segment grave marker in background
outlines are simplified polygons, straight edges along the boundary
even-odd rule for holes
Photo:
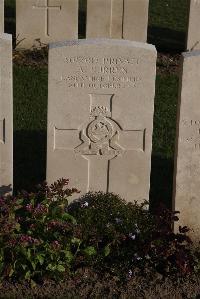
[[[42,44],[46,44],[53,41],[59,41],[69,39],[73,39],[78,38],[78,0],[16,0],[16,31],[17,41],[21,43],[19,43],[18,48],[30,48],[34,45],[39,46],[41,42]]]
[[[156,51],[153,46],[129,41],[104,39],[105,40],[83,40],[51,44],[49,52],[48,130],[47,161],[47,181],[50,183],[62,177],[70,178],[70,185],[79,189],[83,194],[88,191],[110,191],[118,194],[129,201],[148,199],[149,192],[153,120],[154,95],[156,56]]]
[[[0,34],[4,32],[4,0],[0,0]]]
[[[176,211],[180,211],[180,220],[178,224],[183,226],[185,225],[195,230],[190,234],[198,238],[199,238],[200,223],[200,219],[199,215],[200,211],[200,88],[199,84],[200,80],[200,51],[193,51],[183,54],[182,81],[180,85],[179,99],[176,146],[174,182],[174,208]]]
[[[187,50],[193,51],[191,50],[196,50],[200,49],[200,0],[190,0],[189,15],[188,23],[187,42],[187,46],[186,44]]]
[[[7,193],[12,191],[13,175],[13,111],[12,76],[12,36],[7,34],[1,34],[0,37],[0,195]]]
[[[138,41],[142,42],[146,42],[147,38],[148,12],[149,0],[87,0],[87,17],[86,38],[114,38]]]

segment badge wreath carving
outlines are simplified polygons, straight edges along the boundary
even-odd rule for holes
[[[75,152],[84,155],[103,155],[115,157],[123,153],[124,149],[118,144],[119,137],[119,133],[121,130],[120,126],[111,118],[109,117],[109,113],[108,109],[104,106],[97,106],[91,110],[90,117],[93,119],[88,124],[80,133],[80,138],[83,142],[79,146],[75,148]]]

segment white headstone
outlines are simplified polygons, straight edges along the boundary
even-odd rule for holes
[[[0,195],[11,192],[12,191],[13,175],[13,105],[12,82],[12,36],[7,34],[1,34],[0,37]]]
[[[156,51],[153,45],[121,40],[99,39],[101,40],[83,40],[51,44],[49,52],[49,86],[48,111],[47,181],[52,182],[62,177],[69,178],[71,185],[79,189],[83,194],[88,191],[107,191],[116,193],[129,201],[148,199],[149,192],[154,102],[154,91],[156,67]]]
[[[189,17],[188,23],[187,42],[187,50],[195,50],[200,49],[200,0],[190,0]]]
[[[18,48],[30,48],[34,45],[36,46],[47,44],[54,41],[59,41],[69,39],[74,39],[78,38],[78,0],[16,0],[16,33],[18,45]]]
[[[0,0],[0,33],[3,33],[4,31],[4,0]]]
[[[114,38],[131,40],[143,42],[146,42],[147,38],[148,16],[148,12],[149,0],[87,0],[87,15],[86,38]]]
[[[182,76],[180,80],[179,104],[178,111],[177,133],[174,178],[174,207],[176,211],[180,211],[180,220],[178,225],[185,226],[185,225],[194,230],[191,235],[200,240],[200,216],[199,218],[200,210],[200,84],[199,86],[200,78],[200,51],[194,51],[192,52],[184,53],[183,57]]]

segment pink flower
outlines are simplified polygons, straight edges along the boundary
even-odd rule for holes
[[[60,249],[61,245],[57,240],[55,240],[51,243],[51,247],[55,250],[56,250]]]

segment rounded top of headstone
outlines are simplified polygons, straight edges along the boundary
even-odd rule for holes
[[[12,40],[12,35],[10,34],[4,33],[0,33],[0,39],[9,40],[9,41]]]
[[[60,42],[50,43],[49,46],[50,49],[64,47],[87,45],[108,45],[125,46],[136,47],[154,51],[156,51],[155,46],[150,44],[139,42],[126,40],[120,39],[99,38],[94,38],[96,39],[84,39],[72,40],[68,40]]]

